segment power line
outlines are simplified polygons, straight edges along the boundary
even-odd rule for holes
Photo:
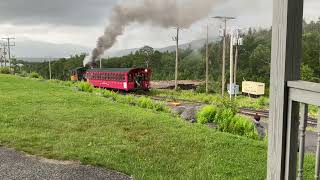
[[[11,47],[14,47],[15,45],[15,41],[12,45],[11,42],[11,40],[13,40],[16,38],[7,37],[6,38],[2,38],[2,39],[7,41],[8,42],[4,45],[7,47],[9,59],[9,66],[11,72]]]
[[[227,29],[227,21],[232,20],[237,18],[234,17],[220,16],[216,16],[212,18],[218,19],[224,22],[223,40],[223,53],[222,62],[223,60],[222,67],[222,91],[221,89],[222,96],[224,96],[225,86],[225,82],[227,81],[225,81],[226,59],[226,41],[227,31],[226,33]]]
[[[208,46],[209,42],[209,22],[207,25],[206,41],[206,93],[210,92],[209,91],[208,85],[209,77],[209,53],[208,55],[209,51],[209,46],[208,48],[209,44]]]
[[[178,88],[178,71],[179,55],[179,36],[180,28],[178,27],[176,27],[176,36],[174,37],[173,38],[174,41],[176,41],[176,55],[175,70],[175,90],[179,89]]]

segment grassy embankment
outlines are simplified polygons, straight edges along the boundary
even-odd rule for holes
[[[97,165],[130,174],[136,179],[265,179],[266,169],[267,148],[265,142],[253,140],[216,131],[201,125],[195,125],[189,124],[167,113],[159,112],[117,103],[105,98],[86,93],[74,92],[71,88],[52,83],[5,75],[0,75],[0,145],[17,149],[32,154],[51,158],[67,160],[78,160],[85,164]],[[312,178],[314,156],[308,155],[306,159],[306,169],[307,179]]]

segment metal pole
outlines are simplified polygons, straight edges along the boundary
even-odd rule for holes
[[[176,42],[176,57],[175,72],[175,90],[179,89],[178,88],[178,66],[179,52],[178,53],[179,49],[179,27],[177,27],[177,31]]]
[[[49,58],[49,75],[50,81],[52,78],[51,65],[51,60]]]
[[[230,37],[230,85],[229,89],[230,93],[230,99],[232,99],[232,95],[233,79],[233,38],[234,40],[233,36],[233,32],[231,32]]]
[[[100,58],[100,69],[102,69],[102,58]]]
[[[8,66],[7,65],[7,61],[6,57],[7,59],[6,54],[7,56],[6,49],[6,45],[4,43],[4,50],[3,48],[4,52],[3,51],[4,55],[3,58],[4,56],[4,67]]]
[[[209,25],[207,23],[207,31],[206,46],[206,93],[210,92],[209,91],[208,87],[209,75],[209,59],[208,55],[209,57],[208,53],[209,49],[208,51],[209,48],[208,47],[209,41],[208,43],[209,39],[209,32],[208,34],[209,29]]]
[[[237,73],[238,59],[238,41],[236,45],[235,56],[234,71],[234,84],[237,85]],[[237,95],[238,94],[235,94],[235,98]]]
[[[212,17],[218,19],[223,20],[224,24],[224,28],[223,41],[223,53],[222,62],[223,60],[222,67],[222,96],[224,96],[225,86],[225,73],[226,57],[226,37],[227,25],[227,21],[229,20],[236,19],[235,17],[219,16],[214,16],[216,17]]]
[[[7,38],[8,48],[9,64],[9,68],[11,72],[11,57],[10,44],[10,38]]]
[[[224,29],[223,44],[223,56],[222,61],[223,59],[222,68],[222,96],[224,96],[225,86],[225,74],[226,58],[226,32],[227,24],[227,20],[225,19],[224,21],[225,25]]]

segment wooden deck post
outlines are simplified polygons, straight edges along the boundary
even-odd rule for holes
[[[298,129],[292,129],[287,135],[288,101],[288,94],[287,81],[298,80],[300,77],[301,51],[302,28],[303,12],[303,0],[274,0],[273,3],[272,49],[271,73],[270,92],[270,111],[269,122],[268,141],[269,139],[268,148],[268,165],[267,180],[280,180],[289,178],[285,172],[293,173],[292,171],[287,169],[286,164],[287,159],[286,154],[286,150],[291,147],[287,147],[287,139],[291,140],[295,140],[294,135]],[[290,116],[297,117],[299,112],[299,111],[293,112],[297,109],[295,107]],[[288,137],[286,136],[292,136],[293,138]]]

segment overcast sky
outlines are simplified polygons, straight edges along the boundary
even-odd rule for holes
[[[108,23],[112,7],[116,4],[126,0],[2,0],[0,3],[0,36],[12,36],[16,37],[18,42],[27,40],[40,41],[62,44],[74,44],[94,48],[97,37],[103,33],[104,28]],[[251,27],[270,27],[272,18],[272,0],[225,0],[224,3],[215,6],[209,16],[220,15],[236,16],[238,20],[232,21],[231,26],[237,26],[244,29]],[[174,34],[174,29],[164,29],[146,24],[133,24],[126,28],[125,34],[118,39],[118,43],[114,46],[113,50],[140,47],[144,45],[150,45],[154,47],[162,47],[175,44],[171,39]],[[204,27],[208,18],[204,19],[196,23],[189,29],[183,29],[181,37],[181,43],[204,37]],[[305,18],[308,20],[315,19],[319,16],[320,0],[305,0]],[[211,36],[217,34],[220,24],[218,20],[210,19],[210,32]],[[202,0],[198,0],[200,4]]]

